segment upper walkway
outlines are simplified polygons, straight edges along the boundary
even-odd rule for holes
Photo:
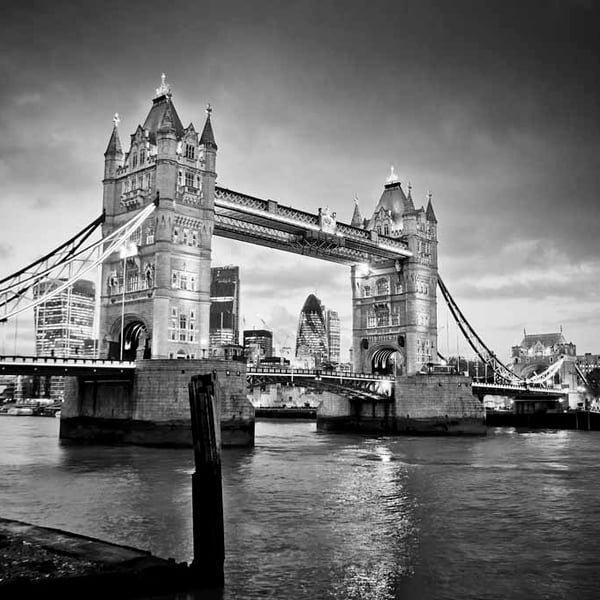
[[[403,260],[413,255],[404,241],[336,221],[336,213],[330,213],[327,209],[319,210],[319,214],[313,214],[280,204],[273,200],[265,200],[217,186],[214,192],[215,222],[214,235],[230,238],[281,250],[305,255],[350,266],[383,258]]]

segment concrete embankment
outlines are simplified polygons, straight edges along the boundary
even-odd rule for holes
[[[156,557],[149,552],[96,539],[56,529],[36,526],[28,523],[0,518],[0,596],[3,600],[41,598],[81,599],[112,598],[139,598],[194,590],[201,587],[195,578],[193,569],[186,564]],[[194,598],[217,598],[216,591],[206,590]]]

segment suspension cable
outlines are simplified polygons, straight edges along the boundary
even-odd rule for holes
[[[24,273],[27,269],[23,269],[11,277],[17,277],[17,281],[1,290],[5,296],[4,301],[0,301],[0,307],[3,306],[7,309],[7,313],[1,318],[0,322],[4,322],[20,313],[35,307],[57,295],[66,288],[72,285],[81,278],[104,261],[109,256],[135,231],[156,208],[157,202],[150,204],[131,219],[104,238],[77,252],[69,252],[70,257],[60,259],[51,266],[44,269],[38,273],[30,275],[23,281],[19,280],[18,276]],[[83,266],[71,277],[57,286],[51,291],[36,300],[21,307],[18,306],[25,297],[25,292],[32,288],[54,270],[60,267],[60,273],[76,261],[82,262]],[[103,244],[104,248],[96,259],[91,260],[92,254]],[[14,303],[18,304],[9,313],[8,306]],[[8,292],[13,292],[12,298],[7,298]],[[52,258],[53,254],[51,253],[45,258]],[[28,283],[24,288],[23,283]],[[39,260],[35,264],[41,264]],[[14,290],[18,285],[19,289]],[[10,277],[3,280],[7,281]]]
[[[474,351],[482,361],[490,366],[495,374],[504,380],[509,382],[516,380],[524,381],[523,378],[517,375],[504,364],[487,346],[479,336],[464,316],[439,275],[437,276],[437,282],[441,292],[451,313],[464,336]]]

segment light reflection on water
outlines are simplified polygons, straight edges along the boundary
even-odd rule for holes
[[[255,449],[228,449],[222,454],[226,537],[226,588],[210,598],[358,599],[529,598],[595,598],[600,551],[600,433],[571,431],[519,433],[509,429],[492,430],[486,438],[396,438],[317,433],[312,422],[258,422]],[[192,451],[125,447],[62,445],[57,440],[58,419],[0,417],[0,515],[148,549],[158,555],[189,561],[192,553],[190,476],[194,469]],[[209,598],[204,594],[176,596],[182,600]]]

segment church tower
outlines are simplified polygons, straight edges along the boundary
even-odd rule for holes
[[[103,232],[105,236],[128,221],[151,202],[157,202],[157,209],[130,238],[124,253],[115,253],[102,267],[100,328],[101,356],[132,361],[137,358],[202,358],[208,351],[210,296],[211,241],[214,224],[214,195],[217,145],[214,138],[209,105],[202,135],[198,134],[193,124],[184,127],[175,108],[170,88],[163,74],[146,119],[130,137],[128,150],[124,153],[120,140],[118,115],[114,120],[114,126],[105,155],[103,206],[106,216]]]
[[[384,242],[387,236],[404,242],[412,253],[412,257],[402,260],[381,259],[368,264],[353,266],[351,272],[353,300],[353,368],[357,371],[405,375],[415,374],[426,362],[437,362],[437,223],[429,193],[427,208],[415,209],[412,197],[412,188],[409,183],[406,195],[392,167],[392,172],[386,182],[383,193],[371,218],[365,222],[364,228],[370,231],[372,238]]]

